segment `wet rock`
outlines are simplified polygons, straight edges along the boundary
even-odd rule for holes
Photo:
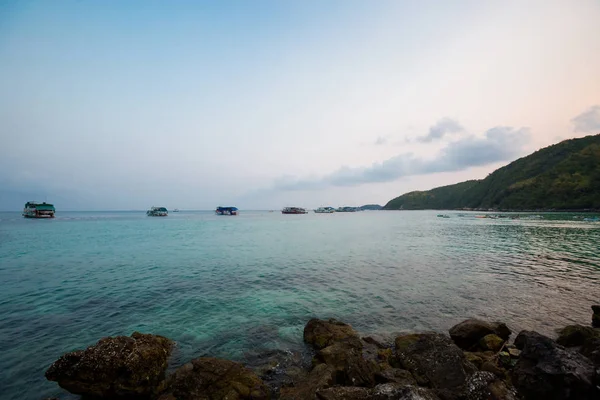
[[[409,385],[387,384],[382,384],[370,389],[353,387],[334,387],[323,390],[317,391],[317,399],[322,400],[440,400],[432,390]]]
[[[415,379],[409,371],[403,369],[395,368],[388,368],[379,372],[375,377],[378,383],[393,383],[405,385],[418,385]]]
[[[80,350],[65,354],[50,366],[45,375],[48,380],[55,381],[64,389],[75,394],[92,397],[107,398],[137,398],[141,399],[153,397],[161,388],[164,380],[168,357],[171,352],[173,341],[161,336],[134,332],[130,337],[120,336],[103,338],[94,345],[89,347],[85,350]]]
[[[600,398],[600,393],[594,382],[596,378],[594,367],[590,360],[576,352],[567,350],[547,337],[532,331],[522,331],[515,340],[515,345],[522,350],[520,357],[512,373],[512,381],[519,392],[525,399],[542,399],[555,400],[570,399],[591,400]]]
[[[519,358],[521,351],[515,347],[513,346],[508,346],[507,348],[507,352],[508,352],[510,357],[513,359]]]
[[[378,363],[372,359],[365,359],[362,353],[362,349],[356,347],[352,344],[345,342],[338,342],[319,351],[315,357],[314,362],[328,364],[335,371],[334,380],[337,385],[358,386],[364,386],[371,387],[375,385],[375,376],[380,370]]]
[[[334,372],[333,369],[325,364],[320,364],[315,366],[311,372],[303,379],[294,381],[292,386],[282,387],[280,391],[280,400],[314,400],[318,390],[330,387],[333,383]]]
[[[600,305],[594,305],[591,307],[593,311],[592,322],[592,326],[595,327],[600,328]]]
[[[361,339],[366,343],[374,345],[381,349],[391,348],[393,343],[389,343],[385,338],[376,336],[368,336]]]
[[[269,399],[270,395],[267,387],[257,375],[249,369],[238,363],[226,360],[208,357],[203,357],[195,359],[176,370],[167,380],[167,389],[158,400],[168,400],[172,399],[183,400],[212,399],[223,399],[234,400],[251,399],[256,400]]]
[[[311,319],[306,325],[304,329],[304,341],[307,343],[312,345],[315,349],[319,350],[338,342],[344,342],[349,343],[356,347],[362,348],[362,343],[358,335],[351,326],[342,322],[332,319],[327,320]]]
[[[435,333],[425,333],[421,334],[399,336],[396,340],[397,362],[405,369],[411,372],[419,385],[428,386],[435,389],[441,399],[457,399],[464,395],[466,382],[469,375],[476,371],[476,367],[466,359],[462,351],[446,336]]]
[[[595,338],[588,340],[583,344],[579,350],[580,353],[592,361],[596,368],[600,369],[600,339]],[[600,375],[600,371],[596,374]]]
[[[587,340],[598,338],[600,339],[600,330],[586,326],[578,325],[570,325],[563,328],[558,332],[559,336],[556,341],[560,345],[567,347],[581,346]]]
[[[492,323],[475,319],[468,319],[450,328],[449,332],[452,339],[460,348],[467,350],[476,348],[480,340],[487,335],[494,334],[506,341],[509,337],[511,333],[510,329],[504,323],[498,322]]]
[[[487,350],[496,352],[501,349],[505,342],[504,340],[495,334],[489,334],[480,339],[479,343],[479,347],[484,350]]]
[[[477,372],[470,377],[467,383],[466,400],[517,400],[518,398],[515,389],[509,386],[493,374],[492,373],[483,371],[484,372]]]

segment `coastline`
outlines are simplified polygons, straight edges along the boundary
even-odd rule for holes
[[[122,399],[129,398],[153,400],[223,399],[342,400],[366,399],[377,400],[391,399],[462,400],[597,399],[600,394],[600,305],[593,305],[590,325],[572,325],[557,328],[558,336],[555,340],[533,331],[512,332],[505,323],[468,319],[450,328],[449,335],[431,332],[406,333],[395,337],[360,336],[349,324],[333,319],[326,320],[310,319],[304,327],[303,338],[310,361],[298,353],[282,351],[264,354],[260,362],[252,366],[207,356],[192,359],[167,375],[168,364],[176,343],[162,336],[134,332],[130,337],[122,336],[103,338],[92,346],[63,355],[48,368],[44,376],[71,393],[98,399]]]

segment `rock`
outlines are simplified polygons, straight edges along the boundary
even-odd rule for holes
[[[595,366],[600,369],[600,339],[594,338],[586,341],[583,345],[579,350],[580,353],[592,361]]]
[[[269,399],[270,395],[267,387],[256,374],[239,363],[226,360],[208,357],[202,357],[193,360],[176,370],[167,380],[167,389],[158,400],[176,399],[181,400],[212,399],[225,399],[232,400],[251,399],[256,400]]]
[[[433,391],[415,386],[392,384],[382,384],[370,389],[353,387],[334,387],[317,392],[317,399],[322,400],[440,400]]]
[[[480,369],[481,371],[485,371],[493,373],[495,375],[500,378],[505,378],[506,376],[506,372],[507,371],[502,368],[497,366],[494,362],[489,361],[485,361],[482,365]]]
[[[487,350],[496,352],[500,350],[504,344],[504,340],[495,334],[488,334],[479,340],[479,347],[484,350]]]
[[[594,305],[591,307],[593,311],[592,322],[592,326],[600,328],[600,305]]]
[[[313,368],[313,369],[304,379],[294,382],[292,386],[286,387],[282,387],[280,391],[280,400],[314,400],[318,390],[330,387],[333,383],[333,379],[334,373],[333,369],[325,364],[319,364]]]
[[[484,361],[483,360],[479,353],[471,352],[467,352],[465,351],[464,353],[466,360],[470,362],[475,365],[479,370]]]
[[[393,368],[389,368],[381,371],[375,376],[377,383],[393,383],[405,385],[418,385],[415,379],[409,371],[403,369]]]
[[[375,376],[380,370],[379,366],[375,360],[366,360],[363,356],[362,349],[354,347],[353,344],[345,342],[338,342],[319,351],[313,360],[317,363],[323,363],[333,368],[335,372],[334,378],[334,382],[339,385],[356,386],[364,386],[371,387],[375,385]]]
[[[351,326],[342,322],[332,319],[327,320],[311,319],[306,325],[304,329],[304,341],[307,343],[312,345],[315,349],[319,350],[338,342],[346,342],[351,344],[356,347],[362,347],[362,343],[358,335]]]
[[[513,360],[509,352],[503,352],[505,351],[498,353],[498,359],[500,364],[506,368],[509,368],[513,366]]]
[[[391,348],[392,344],[387,342],[384,338],[380,337],[368,336],[361,339],[366,343],[374,345],[381,349]]]
[[[103,338],[94,345],[84,350],[73,351],[62,356],[50,366],[45,375],[48,380],[55,381],[64,389],[75,394],[92,397],[119,398],[151,398],[160,390],[163,383],[167,366],[167,360],[171,352],[173,341],[161,336],[134,332],[131,337],[121,336]]]
[[[507,348],[507,351],[510,357],[514,359],[519,358],[521,351],[515,347],[511,346]]]
[[[425,333],[421,334],[400,336],[396,339],[397,361],[404,369],[409,370],[420,386],[428,386],[436,390],[438,396],[444,399],[456,399],[464,394],[466,382],[469,375],[476,371],[476,367],[467,361],[462,351],[446,336],[435,333]]]
[[[578,325],[570,325],[565,327],[559,331],[559,336],[556,341],[559,344],[566,347],[570,347],[579,346],[583,345],[586,340],[597,338],[600,338],[600,330],[586,326]]]
[[[600,398],[600,393],[594,383],[596,378],[593,363],[579,353],[567,350],[550,339],[536,332],[528,331],[521,331],[515,340],[515,345],[522,350],[520,357],[512,373],[512,381],[519,392],[525,399],[542,399],[555,400],[570,399],[591,400]]]
[[[466,400],[517,400],[518,398],[517,394],[514,388],[510,387],[492,373],[483,371],[484,372],[477,372],[470,377],[467,383]]]
[[[485,336],[490,334],[494,334],[504,340],[508,339],[511,333],[510,329],[504,323],[498,322],[491,323],[475,319],[468,319],[450,328],[449,332],[452,339],[460,348],[467,350],[475,348],[481,339]]]

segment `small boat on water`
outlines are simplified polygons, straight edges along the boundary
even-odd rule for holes
[[[171,211],[173,212],[179,212],[180,210],[176,208]]]
[[[336,210],[332,207],[320,207],[316,209],[313,211],[316,213],[334,213],[335,211]]]
[[[234,207],[223,207],[219,206],[215,211],[216,214],[219,215],[239,215],[239,213],[238,208]]]
[[[151,207],[151,209],[147,211],[147,216],[152,216],[161,217],[168,216],[168,210],[164,207]]]
[[[437,216],[437,217],[444,218],[450,218],[450,216],[445,214],[440,214],[438,215]]]
[[[304,208],[296,207],[286,207],[281,210],[282,214],[306,214],[307,212]]]
[[[22,216],[23,215],[26,218],[36,218],[40,219],[47,218],[54,218],[55,211],[55,207],[51,204],[45,202],[41,203],[30,201],[25,204]]]

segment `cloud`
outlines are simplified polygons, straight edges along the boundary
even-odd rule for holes
[[[446,134],[451,133],[456,133],[464,131],[464,128],[456,121],[450,118],[442,118],[434,125],[430,127],[427,135],[423,136],[417,138],[417,141],[426,143],[443,138]]]
[[[313,190],[336,186],[355,186],[368,183],[388,182],[409,176],[435,173],[460,171],[470,167],[482,166],[503,161],[511,161],[522,155],[530,138],[530,134],[528,128],[496,127],[485,132],[483,137],[472,136],[450,143],[434,159],[421,159],[410,153],[401,154],[379,163],[375,163],[368,167],[349,167],[345,166],[330,174],[322,177],[313,177],[305,179],[298,179],[288,176],[278,179],[274,184],[274,189],[285,190]]]
[[[596,105],[591,107],[587,110],[574,118],[570,121],[574,124],[575,132],[595,132],[600,131],[600,105]]]
[[[387,143],[388,142],[388,138],[386,137],[380,136],[375,140],[374,144],[377,145],[383,145]]]

